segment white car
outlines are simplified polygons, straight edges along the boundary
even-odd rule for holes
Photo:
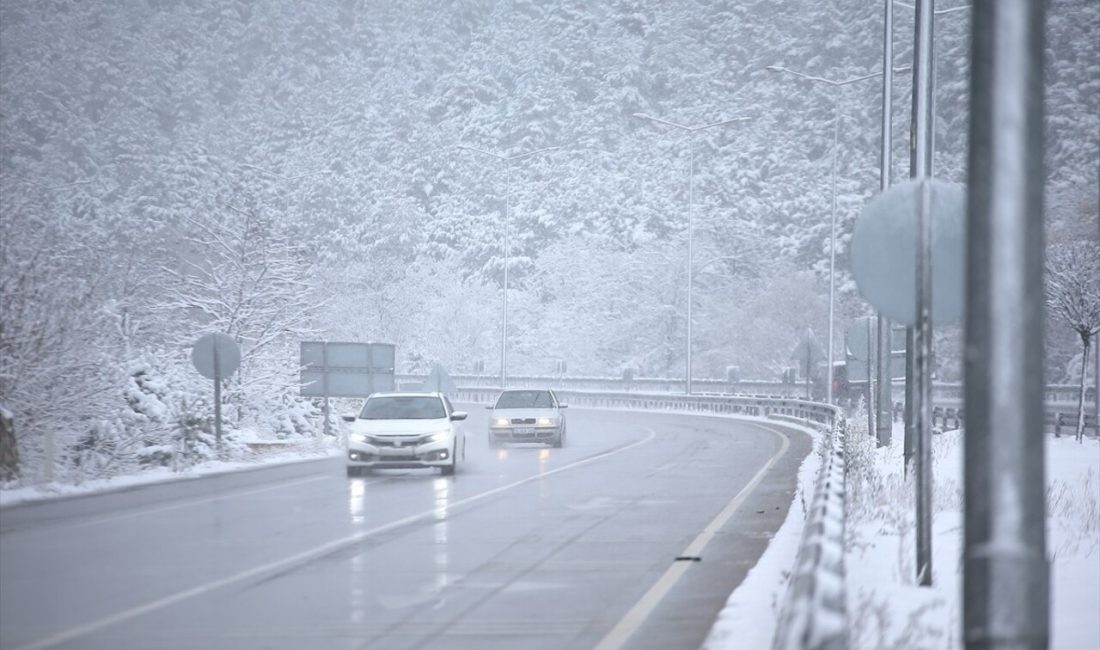
[[[563,410],[568,406],[560,403],[553,390],[510,389],[502,392],[493,406],[486,407],[492,411],[489,418],[488,441],[490,448],[498,447],[505,442],[544,443],[556,448],[564,446],[566,435],[566,418]]]
[[[459,423],[467,419],[467,413],[454,410],[447,397],[439,393],[377,393],[368,398],[357,416],[343,416],[351,424],[348,437],[347,472],[349,476],[359,475],[375,468],[427,468],[438,467],[445,476],[453,474],[465,456],[466,441],[464,429]]]

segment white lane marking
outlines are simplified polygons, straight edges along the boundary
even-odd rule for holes
[[[616,650],[623,647],[632,635],[638,630],[693,562],[681,561],[673,563],[657,581],[618,622],[596,647],[595,650]],[[754,476],[744,488],[735,495],[710,523],[706,526],[681,554],[683,556],[700,556],[703,549],[715,535],[729,520],[760,482],[773,465],[789,448],[789,439],[783,432],[753,423],[753,425],[779,436],[782,443],[780,448]]]
[[[317,481],[330,479],[328,474],[303,478],[264,487],[247,490],[217,494],[173,503],[166,505],[113,514],[100,517],[69,522],[65,521],[57,521],[43,522],[39,525],[29,525],[23,528],[12,528],[9,532],[41,530],[43,528],[75,528],[94,525],[169,511],[219,500],[253,495]]]
[[[62,631],[20,647],[13,650],[38,650],[55,646],[89,634],[113,625],[216,590],[237,583],[269,573],[283,570],[298,564],[322,557],[367,539],[422,520],[435,520],[437,509],[433,508],[368,530],[346,536],[296,554],[239,572],[224,578],[193,587],[100,619]],[[646,429],[649,433],[646,437],[623,446],[611,449],[555,469],[546,471],[454,502],[448,507],[451,511],[531,482],[573,469],[626,451],[652,441],[656,435],[654,431]]]

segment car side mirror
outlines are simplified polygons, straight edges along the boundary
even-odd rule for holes
[[[450,415],[450,420],[455,421],[459,421],[466,420],[468,415],[466,412],[456,411]]]
[[[493,410],[495,406],[491,405],[486,405],[485,408],[487,410]]]
[[[340,417],[346,422],[353,422],[357,419],[357,415],[353,414],[344,414]]]
[[[564,409],[568,408],[568,405],[564,404],[559,404],[559,409]]]

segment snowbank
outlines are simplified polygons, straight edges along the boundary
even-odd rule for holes
[[[850,464],[847,560],[850,638],[852,650],[888,647],[949,649],[960,647],[963,509],[962,492],[962,431],[951,431],[933,438],[933,587],[921,588],[914,583],[913,483],[903,478],[902,451],[903,432],[896,428],[891,448],[877,450],[870,439],[851,453],[870,462],[860,470]],[[1100,648],[1100,626],[1096,623],[1100,604],[1100,510],[1097,491],[1100,468],[1100,442],[1092,438],[1079,445],[1068,438],[1047,438],[1048,550],[1051,560],[1051,649]]]
[[[786,518],[757,563],[727,600],[703,646],[707,650],[770,648],[782,599],[792,570],[795,564],[805,522],[807,509],[813,499],[816,480],[822,458],[820,447],[824,442],[824,434],[815,429],[784,423],[784,427],[801,429],[813,438],[815,450],[807,455],[799,469],[796,496],[788,511]]]
[[[303,440],[287,445],[285,450],[256,453],[249,460],[226,461],[210,460],[198,463],[181,471],[174,471],[168,467],[153,468],[136,473],[86,481],[78,485],[56,482],[12,489],[0,490],[0,507],[65,497],[122,490],[137,486],[191,479],[268,466],[313,460],[341,455],[343,449],[339,438],[327,440]]]

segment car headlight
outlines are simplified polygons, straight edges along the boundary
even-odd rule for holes
[[[451,433],[448,429],[437,431],[421,437],[420,442],[422,443],[446,441],[450,437]]]
[[[537,419],[537,424],[541,426],[553,426],[557,424],[556,419],[549,417],[541,417]]]
[[[509,425],[509,422],[507,418],[492,418],[492,426],[497,427],[504,427]]]
[[[370,444],[370,437],[364,434],[357,434],[351,434],[349,437],[351,441],[362,444]]]

